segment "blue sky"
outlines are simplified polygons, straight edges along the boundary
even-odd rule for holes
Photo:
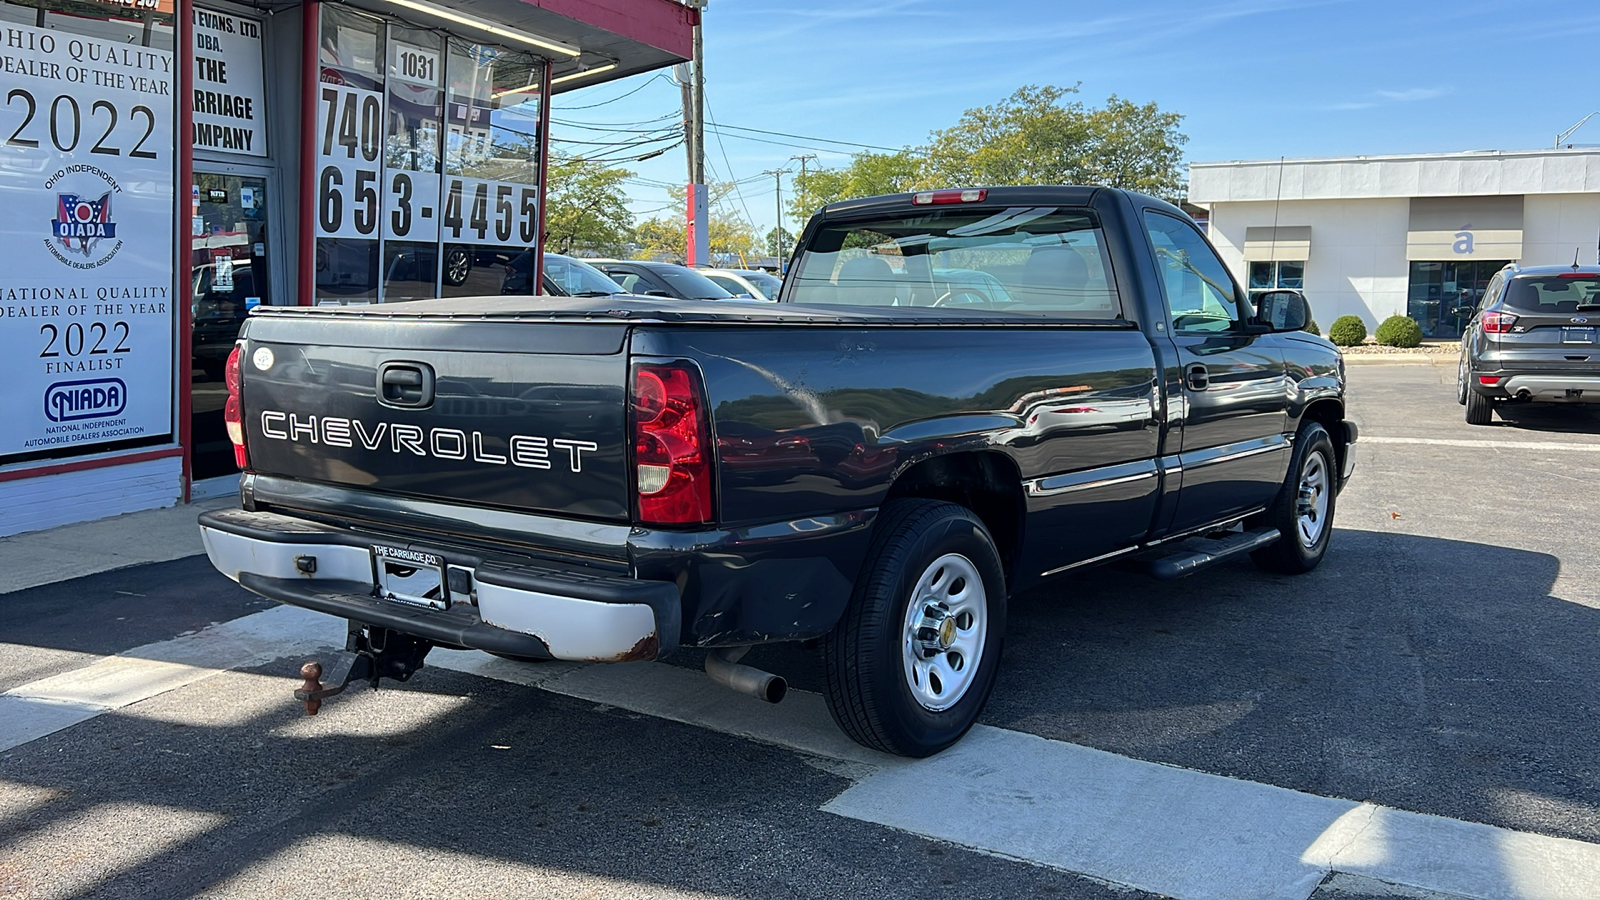
[[[1325,2],[1269,2],[1265,0],[1123,0],[1090,4],[1073,0],[712,0],[705,19],[707,101],[717,123],[888,147],[925,142],[930,132],[954,123],[965,109],[996,102],[1024,84],[1081,85],[1081,100],[1097,106],[1112,94],[1183,114],[1188,161],[1550,147],[1556,135],[1600,107],[1600,4],[1580,0]],[[560,95],[554,105],[557,122],[590,123],[590,128],[555,125],[551,137],[567,151],[594,152],[597,145],[561,144],[562,139],[608,142],[637,138],[633,132],[608,133],[595,128],[654,127],[679,111],[679,88],[664,77],[642,75]],[[745,132],[748,138],[707,136],[707,153],[714,179],[748,180],[735,203],[764,233],[774,222],[773,178],[758,178],[763,170],[798,166],[788,157],[815,151],[824,165],[848,162],[848,147]],[[640,176],[629,184],[635,212],[646,217],[669,202],[664,184],[682,185],[687,175],[681,146],[649,161],[625,163]],[[1570,140],[1600,145],[1599,115]],[[746,138],[813,145],[816,149],[776,146]]]

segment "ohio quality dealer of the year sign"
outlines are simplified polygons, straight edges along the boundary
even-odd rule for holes
[[[174,204],[173,185],[173,53],[13,23],[0,26],[0,136],[5,142],[0,157],[0,243],[5,255],[0,277],[0,462],[7,457],[171,434],[172,426]]]

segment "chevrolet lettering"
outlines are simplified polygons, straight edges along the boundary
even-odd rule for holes
[[[513,435],[507,439],[485,436],[482,432],[440,427],[423,428],[410,423],[368,422],[353,418],[290,413],[265,409],[260,415],[260,433],[264,438],[395,453],[496,465],[512,465],[527,468],[552,469],[552,457],[565,463],[573,473],[582,472],[583,454],[599,449],[596,442],[528,435]]]
[[[432,647],[479,649],[518,660],[638,661],[701,650],[710,691],[732,689],[775,703],[786,693],[784,677],[740,662],[752,644],[799,641],[816,648],[834,722],[860,744],[890,753],[925,757],[957,742],[977,720],[998,679],[1010,596],[1114,559],[1143,564],[1131,579],[1181,577],[1244,556],[1271,573],[1308,573],[1330,552],[1338,495],[1354,472],[1357,428],[1345,418],[1345,365],[1336,346],[1309,332],[1307,300],[1294,290],[1247,295],[1188,216],[1162,200],[1109,188],[1034,186],[929,191],[832,203],[807,223],[775,303],[733,303],[618,295],[597,298],[505,295],[352,306],[256,307],[228,361],[225,418],[241,472],[239,508],[202,513],[201,533],[212,564],[250,591],[347,621],[350,676],[295,692],[311,709],[350,682],[418,675]]]

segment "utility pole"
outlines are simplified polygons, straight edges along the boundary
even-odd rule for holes
[[[790,157],[790,161],[798,161],[800,165],[800,178],[797,184],[797,194],[799,198],[799,204],[802,215],[809,215],[809,209],[806,200],[806,180],[807,162],[819,158],[815,153]]]
[[[784,269],[782,210],[781,179],[783,175],[790,174],[791,170],[783,169],[767,170],[761,174],[774,176],[775,180],[775,190],[777,222],[774,233],[776,250],[775,257],[781,274]]]
[[[709,211],[708,192],[705,179],[704,120],[704,66],[702,22],[707,0],[690,0],[697,14],[692,33],[692,78],[684,87],[684,98],[686,127],[685,138],[689,161],[689,182],[686,192],[686,261],[689,266],[705,266],[711,262],[709,254]]]

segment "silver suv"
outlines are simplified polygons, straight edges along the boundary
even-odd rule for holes
[[[1492,278],[1462,340],[1462,351],[1458,368],[1458,402],[1465,406],[1466,422],[1476,425],[1489,425],[1495,405],[1524,401],[1600,403],[1600,267],[1567,266],[1519,267],[1512,263]]]

